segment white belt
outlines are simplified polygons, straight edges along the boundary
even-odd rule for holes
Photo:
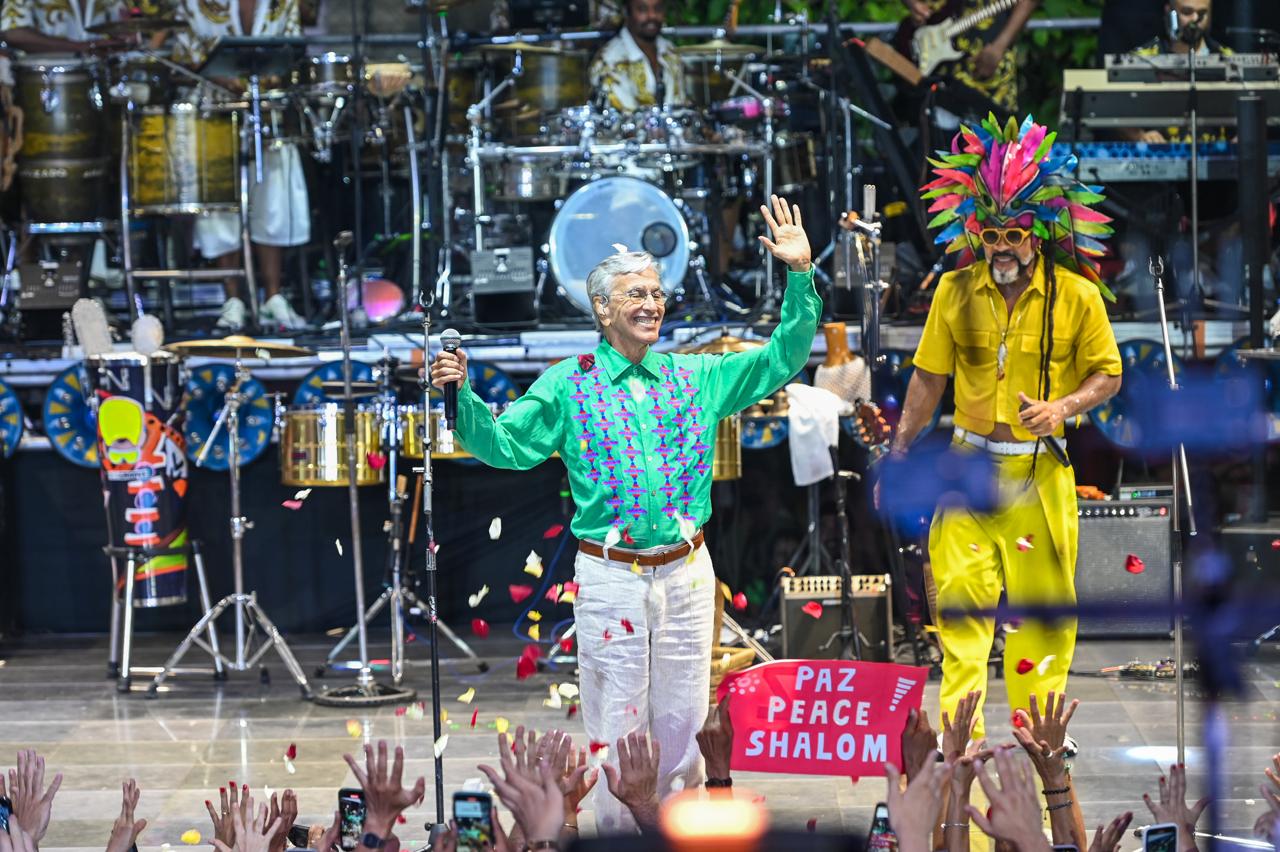
[[[1035,451],[1036,441],[1012,442],[999,442],[990,440],[956,426],[954,436],[959,441],[987,451],[992,454],[1005,456],[1030,455]],[[1060,442],[1055,438],[1051,436],[1040,439],[1044,441],[1052,441],[1060,446]]]

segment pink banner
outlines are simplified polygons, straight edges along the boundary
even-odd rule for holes
[[[883,776],[885,761],[901,766],[901,738],[909,710],[920,707],[927,675],[927,668],[858,661],[788,660],[767,663],[727,676],[717,689],[717,701],[728,695],[734,742],[731,768],[737,770],[809,775]]]

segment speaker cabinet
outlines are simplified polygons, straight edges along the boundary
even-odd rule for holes
[[[840,600],[841,578],[837,576],[802,576],[782,578],[782,623],[783,657],[790,659],[838,659],[841,648],[841,611]],[[886,575],[855,575],[850,578],[856,624],[862,644],[862,661],[891,662],[893,657],[890,576]],[[817,618],[803,609],[810,601],[821,605],[821,613]]]
[[[1083,608],[1090,604],[1125,605],[1126,615],[1110,615],[1104,618],[1085,616],[1080,618],[1078,635],[1082,637],[1164,637],[1172,630],[1172,616],[1154,617],[1158,608],[1168,609],[1172,598],[1172,575],[1173,537],[1170,501],[1157,499],[1124,501],[1079,501],[1079,546],[1075,580],[1077,598]],[[1128,570],[1131,555],[1140,559],[1143,567],[1139,574]]]

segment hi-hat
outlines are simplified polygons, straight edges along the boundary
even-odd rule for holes
[[[721,39],[715,39],[708,42],[682,46],[675,48],[682,62],[696,62],[727,57],[733,58],[751,56],[763,52],[762,48],[753,45],[737,44]]]
[[[262,341],[243,335],[234,335],[219,339],[181,341],[165,345],[164,349],[183,356],[193,356],[240,359],[251,358],[286,358],[311,356],[315,354],[313,350],[272,341]]]
[[[722,354],[744,352],[764,346],[762,341],[746,340],[726,334],[710,342],[684,351],[701,354]]]
[[[558,55],[566,56],[575,54],[586,55],[584,51],[569,51],[556,46],[536,43],[518,41],[509,43],[499,44],[483,45],[478,48],[481,52],[504,53],[513,53],[517,52],[535,54]]]
[[[86,32],[110,37],[129,36],[137,34],[147,34],[170,29],[184,29],[189,26],[185,20],[173,18],[130,17],[124,19],[96,24],[86,28]]]

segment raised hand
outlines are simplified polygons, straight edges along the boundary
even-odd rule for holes
[[[1154,802],[1148,794],[1143,793],[1143,799],[1157,823],[1172,823],[1178,826],[1180,843],[1180,848],[1188,848],[1195,845],[1194,837],[1196,823],[1210,801],[1209,797],[1202,798],[1193,805],[1188,806],[1186,802],[1186,771],[1184,765],[1176,764],[1171,767],[1167,778],[1162,776],[1159,783],[1159,803]]]
[[[8,832],[0,832],[0,852],[38,852],[38,848],[33,837],[24,830],[16,818],[10,821]]]
[[[942,750],[944,758],[951,759],[966,754],[976,722],[976,712],[981,703],[982,691],[975,690],[970,692],[956,704],[954,723],[945,710],[941,713],[942,725]]]
[[[811,247],[806,233],[803,227],[799,206],[789,206],[786,199],[771,195],[772,213],[768,206],[762,205],[760,209],[769,228],[772,239],[764,236],[757,237],[768,251],[794,271],[802,273],[809,271],[811,264]]]
[[[264,804],[258,808],[255,816],[249,821],[240,809],[233,810],[232,815],[236,838],[234,846],[229,846],[216,838],[212,844],[221,852],[268,852],[274,837],[281,830],[282,819],[268,820],[268,806]],[[247,804],[248,814],[254,814],[253,802],[251,797],[246,796],[244,800]]]
[[[477,766],[489,779],[503,802],[511,812],[530,845],[545,840],[556,840],[565,821],[564,800],[557,778],[557,772],[546,759],[539,760],[537,781],[530,779],[517,770],[508,755],[501,755],[503,771],[502,776],[491,767],[484,764]],[[498,823],[495,817],[495,835],[499,834]]]
[[[343,756],[363,789],[365,796],[365,830],[384,838],[391,834],[396,824],[397,817],[407,808],[420,803],[425,795],[425,778],[419,777],[412,788],[407,788],[402,785],[404,757],[403,747],[395,747],[393,763],[388,767],[388,746],[386,740],[378,740],[376,753],[371,745],[365,745],[365,769],[361,769],[349,753]]]
[[[1043,834],[1041,820],[1041,805],[1032,771],[1022,760],[1015,757],[1013,747],[997,749],[993,759],[999,773],[998,781],[990,775],[985,763],[980,761],[975,764],[976,775],[991,804],[989,816],[973,806],[968,806],[970,818],[985,833],[995,838],[1014,844],[1020,852],[1048,852],[1050,845]]]
[[[1097,826],[1094,836],[1089,848],[1089,852],[1116,852],[1133,817],[1132,812],[1126,812],[1112,820],[1110,824]]]
[[[651,742],[646,733],[634,732],[617,740],[616,745],[618,767],[606,762],[602,767],[606,777],[609,791],[631,811],[637,823],[646,828],[656,826],[660,804],[657,790],[660,755],[659,743],[655,740]]]
[[[24,830],[37,845],[43,839],[49,824],[53,799],[61,785],[63,778],[61,773],[56,774],[47,789],[43,789],[44,785],[45,761],[33,748],[17,752],[17,769],[9,771],[9,788],[8,795],[11,800],[13,813]]]
[[[1026,751],[1046,786],[1057,787],[1059,781],[1065,777],[1066,769],[1064,757],[1067,726],[1079,704],[1078,700],[1073,700],[1068,704],[1065,695],[1057,695],[1051,691],[1047,696],[1044,716],[1040,715],[1036,694],[1030,695],[1030,713],[1020,709],[1015,712],[1023,726],[1013,728],[1013,735]]]
[[[140,796],[140,791],[134,779],[131,778],[122,783],[122,804],[120,813],[112,827],[112,831],[106,847],[106,852],[128,852],[136,843],[138,837],[148,824],[146,819],[135,821],[135,812]]]
[[[911,776],[905,791],[901,789],[899,770],[890,763],[885,764],[888,789],[886,799],[888,806],[890,823],[898,838],[900,852],[926,852],[930,847],[930,836],[938,822],[938,816],[942,806],[944,793],[954,770],[951,762],[938,763],[934,761],[922,767],[915,776]]]
[[[281,826],[271,843],[270,852],[284,852],[287,845],[288,835],[297,820],[298,814],[297,800],[295,792],[291,789],[286,789],[280,797],[273,793],[271,797],[268,823],[273,822],[279,818],[281,822]]]
[[[936,762],[937,744],[937,733],[931,728],[927,711],[911,709],[901,738],[902,748],[903,771],[910,780],[930,763]]]
[[[598,773],[589,767],[586,748],[575,749],[571,737],[565,733],[561,733],[551,757],[552,765],[559,773],[559,785],[565,801],[566,822],[576,823],[576,815],[579,804],[593,788],[598,778]]]
[[[705,762],[706,777],[720,779],[730,779],[730,763],[732,754],[734,733],[731,722],[729,704],[730,699],[728,693],[719,704],[711,708],[703,726],[695,736]]]

